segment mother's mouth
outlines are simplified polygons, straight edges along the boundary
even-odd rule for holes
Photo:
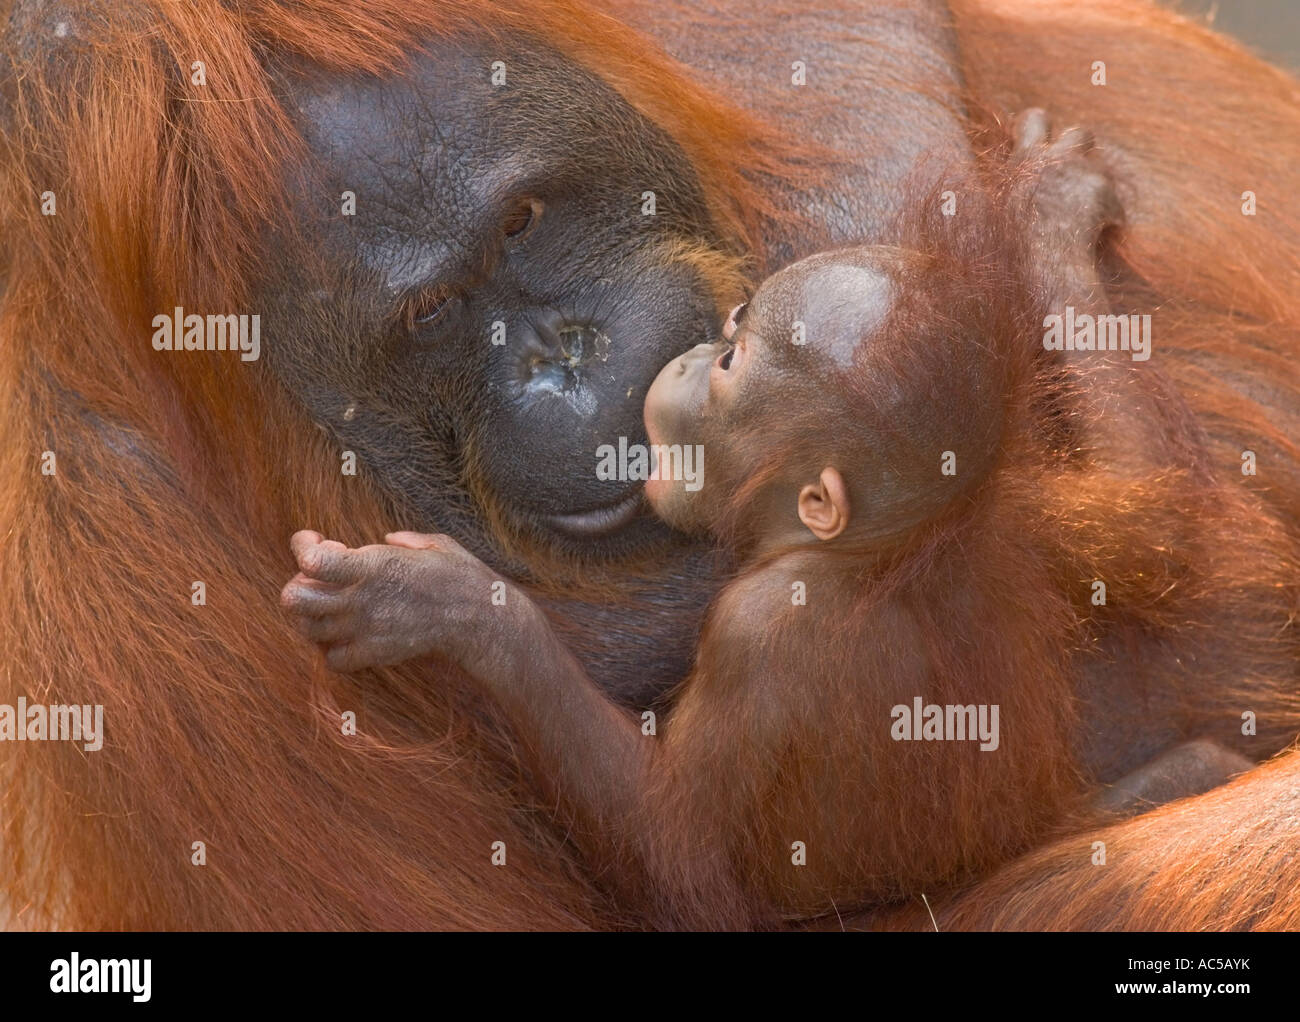
[[[615,532],[629,524],[641,512],[643,504],[643,492],[640,488],[617,503],[585,511],[545,516],[550,526],[558,531],[580,538],[598,537]]]

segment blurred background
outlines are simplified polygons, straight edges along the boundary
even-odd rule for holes
[[[1166,4],[1189,16],[1204,20],[1207,16],[1212,17],[1212,25],[1219,30],[1236,37],[1260,55],[1295,72],[1300,72],[1300,0],[1173,0],[1165,0]]]

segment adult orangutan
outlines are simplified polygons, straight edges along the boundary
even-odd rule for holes
[[[1119,309],[1154,313],[1161,363],[1203,435],[1205,468],[1242,486],[1243,536],[1275,517],[1293,538],[1300,515],[1299,385],[1292,359],[1300,290],[1300,228],[1273,197],[1295,194],[1299,163],[1295,83],[1207,33],[1129,0],[1065,12],[1034,3],[902,3],[814,5],[798,19],[723,1],[703,11],[659,3],[315,3],[16,3],[6,19],[3,80],[3,370],[6,489],[0,511],[2,700],[105,705],[103,751],[57,743],[2,744],[5,908],[18,927],[558,927],[641,923],[614,911],[528,797],[507,735],[469,689],[398,666],[354,683],[326,675],[274,606],[285,568],[283,538],[304,522],[355,543],[400,527],[444,531],[532,592],[597,684],[629,706],[650,704],[677,679],[722,565],[643,515],[627,483],[596,479],[591,451],[622,436],[638,440],[644,390],[668,358],[715,333],[720,312],[743,296],[743,279],[832,244],[876,240],[924,152],[943,167],[981,139],[989,117],[1036,104],[1093,129],[1119,177],[1131,220],[1107,280]],[[1241,710],[1294,684],[1294,664],[1262,660],[1224,692],[1209,648],[1196,663],[1120,656],[1131,637],[1123,621],[1103,624],[1079,673],[1079,758],[1100,785],[1182,741],[1210,698]],[[155,317],[260,314],[265,359],[150,345]],[[1182,916],[1126,908],[1130,924],[1285,924],[1297,909],[1257,901],[1218,921],[1214,897],[1199,896]],[[1170,808],[1208,856],[1224,797],[1250,788],[1250,776],[1206,801]],[[1181,871],[1166,827],[1128,822],[1146,861]],[[1261,716],[1255,760],[1282,748],[1294,726]],[[1211,592],[1249,592],[1225,550]],[[1224,98],[1246,87],[1254,104],[1247,120]],[[1268,773],[1270,790],[1298,770],[1290,758]],[[1217,884],[1258,891],[1222,863]],[[1057,899],[1021,918],[1053,926]],[[355,713],[357,734],[339,734],[343,711]],[[978,923],[980,886],[962,896]],[[1260,470],[1240,477],[1244,450]],[[1249,190],[1260,215],[1241,214]]]

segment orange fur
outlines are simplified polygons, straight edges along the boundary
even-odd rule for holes
[[[0,698],[105,704],[107,738],[95,762],[67,743],[0,747],[0,877],[12,926],[89,928],[586,927],[619,921],[534,809],[520,807],[511,749],[471,725],[476,706],[407,670],[387,670],[376,685],[323,694],[317,666],[273,605],[289,565],[284,539],[306,520],[351,543],[398,525],[386,500],[358,481],[342,486],[328,442],[272,385],[254,389],[222,359],[154,360],[140,328],[159,308],[238,305],[258,269],[257,230],[286,211],[280,173],[301,144],[268,89],[258,52],[287,50],[339,71],[394,72],[425,32],[535,32],[591,66],[682,142],[738,248],[756,235],[755,218],[782,215],[770,189],[805,173],[816,148],[792,143],[799,122],[744,114],[742,96],[719,96],[617,22],[571,0],[479,4],[435,1],[68,4],[88,39],[15,54],[0,136],[0,434],[0,537]],[[1239,519],[1219,518],[1204,574],[1242,602],[1263,576],[1243,576],[1230,551],[1270,514],[1281,548],[1293,547],[1300,520],[1300,389],[1295,338],[1300,321],[1300,223],[1287,204],[1300,189],[1300,105],[1296,83],[1214,35],[1137,0],[1107,0],[1076,8],[1029,0],[961,0],[953,4],[971,92],[981,107],[1008,113],[1035,102],[1096,129],[1129,189],[1133,223],[1121,253],[1129,268],[1121,303],[1160,308],[1157,343],[1186,354],[1169,368],[1206,430],[1213,469],[1245,491]],[[965,896],[953,922],[990,925],[1015,893],[1015,925],[1296,926],[1295,910],[1264,887],[1266,874],[1286,892],[1284,850],[1295,842],[1294,756],[1212,795],[1112,829],[1116,848],[1134,848],[1143,865],[1104,877],[1073,859],[1075,845],[1052,846]],[[197,52],[210,59],[209,102],[191,102],[178,87]],[[357,711],[367,747],[341,746],[334,700]],[[1294,674],[1273,663],[1242,683],[1294,688]],[[1086,80],[1091,60],[1109,59],[1113,85],[1097,91]],[[1261,476],[1243,481],[1236,468],[1243,448],[1260,452]],[[1248,220],[1237,211],[1243,189],[1259,193],[1261,216]],[[48,189],[59,195],[59,216],[41,217],[36,197]],[[42,477],[35,468],[42,450],[58,453],[58,476]],[[494,840],[507,842],[509,866],[490,867],[487,851]],[[208,842],[209,866],[189,865],[192,841]],[[642,22],[654,23],[659,4],[625,4]],[[189,605],[192,580],[208,583],[207,607]],[[1232,852],[1215,840],[1250,833],[1259,839]]]

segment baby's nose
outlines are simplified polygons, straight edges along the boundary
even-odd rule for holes
[[[698,344],[689,350],[681,356],[682,361],[684,365],[701,360],[707,360],[711,361],[714,356],[715,345],[707,342]]]

